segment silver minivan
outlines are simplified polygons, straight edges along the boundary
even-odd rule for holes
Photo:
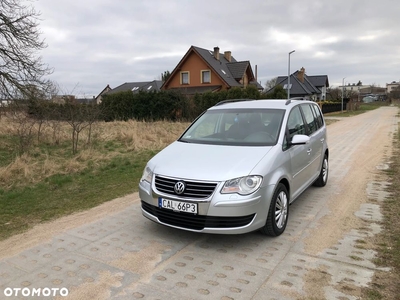
[[[239,234],[258,230],[270,236],[277,236],[283,233],[287,225],[289,213],[289,206],[309,185],[325,186],[328,178],[328,162],[329,154],[326,127],[320,108],[315,102],[303,100],[260,100],[240,99],[224,101],[210,108],[198,117],[188,128],[179,139],[161,151],[148,162],[139,184],[139,191],[143,215],[149,219],[160,224],[176,228],[197,232],[227,234]]]

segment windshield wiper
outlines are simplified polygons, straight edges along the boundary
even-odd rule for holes
[[[190,143],[189,141],[180,139],[178,140],[179,142]]]

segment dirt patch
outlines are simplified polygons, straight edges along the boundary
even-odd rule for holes
[[[138,252],[130,252],[126,254],[122,257],[109,263],[111,265],[121,269],[126,270],[142,275],[149,273],[153,269],[156,264],[162,260],[162,255],[165,251],[170,250],[170,247],[159,243],[155,241],[147,247]]]
[[[68,295],[69,300],[93,299],[100,300],[106,300],[111,298],[110,291],[112,287],[117,287],[121,286],[123,278],[123,273],[119,273],[113,274],[108,271],[104,271],[99,273],[99,277],[96,282],[93,278],[86,278],[87,282],[77,287],[72,288]],[[57,297],[58,300],[65,299],[65,297]]]

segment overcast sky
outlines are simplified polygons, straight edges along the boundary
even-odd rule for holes
[[[41,15],[40,28],[48,47],[40,53],[44,62],[54,69],[50,79],[58,83],[61,93],[90,97],[98,95],[108,83],[112,89],[126,82],[159,80],[165,70],[172,71],[191,45],[211,50],[217,45],[221,52],[230,51],[236,60],[250,60],[253,70],[258,66],[258,80],[264,87],[266,81],[275,77],[288,75],[288,52],[295,50],[291,57],[291,73],[304,67],[307,75],[328,75],[330,87],[336,87],[342,84],[343,76],[346,84],[360,81],[364,84],[373,84],[385,87],[387,83],[400,80],[400,0],[304,0],[300,1],[274,0],[155,0],[149,1],[127,0],[37,0],[31,3]]]

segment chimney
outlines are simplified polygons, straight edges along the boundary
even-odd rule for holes
[[[257,82],[257,65],[255,65],[255,79]]]
[[[214,47],[214,55],[215,59],[219,60],[219,47]]]
[[[229,62],[231,62],[231,51],[225,51],[224,54],[225,59]]]
[[[303,66],[298,72],[297,74],[297,78],[303,83],[304,83],[304,78],[305,70]]]

